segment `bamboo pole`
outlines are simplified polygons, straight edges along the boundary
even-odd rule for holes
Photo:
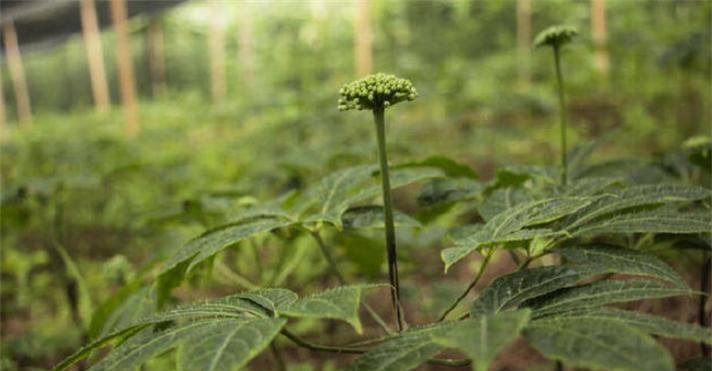
[[[127,137],[132,138],[138,134],[139,128],[139,116],[134,77],[134,73],[131,56],[130,45],[127,21],[127,8],[125,0],[111,0],[111,16],[114,29],[116,36],[116,52],[119,81],[119,86],[126,123],[125,130]]]
[[[4,87],[2,80],[2,66],[0,63],[0,141],[4,141],[7,136],[7,130],[8,132],[7,124],[5,104],[3,87]]]
[[[153,97],[159,97],[165,95],[167,89],[166,85],[165,68],[164,38],[163,33],[163,25],[160,18],[155,17],[150,20],[148,30],[149,64]]]
[[[250,91],[255,87],[255,76],[256,72],[254,35],[253,37],[251,17],[249,7],[249,3],[242,3],[242,7],[238,12],[238,20],[239,24],[237,29],[238,35],[238,59],[240,67],[240,74],[244,83]]]
[[[11,79],[15,95],[18,119],[21,125],[26,126],[31,125],[32,117],[29,92],[26,79],[17,37],[16,31],[13,23],[10,21],[5,24],[4,33],[5,50]]]
[[[592,38],[595,46],[594,63],[595,69],[604,76],[607,76],[610,68],[610,62],[607,47],[607,26],[606,19],[605,0],[591,0],[591,6]]]
[[[110,105],[110,97],[106,75],[102,48],[99,28],[94,0],[81,0],[80,5],[80,12],[82,28],[82,33],[86,50],[89,69],[91,86],[96,109],[100,112],[106,112]]]
[[[208,35],[208,40],[210,51],[211,94],[214,105],[219,105],[223,102],[226,95],[227,88],[225,78],[225,61],[226,57],[225,44],[225,30],[224,3],[219,0],[210,0],[210,6],[212,14],[211,20],[210,31]]]
[[[373,66],[373,57],[372,44],[373,36],[371,27],[370,12],[370,0],[357,0],[357,12],[354,32],[355,36],[355,57],[356,73],[357,77],[365,76],[371,73]]]
[[[528,86],[531,80],[531,0],[517,0],[516,6],[517,28],[517,52],[519,72],[519,81],[521,86]]]

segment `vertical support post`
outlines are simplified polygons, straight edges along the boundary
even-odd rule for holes
[[[152,93],[154,97],[160,97],[164,95],[167,89],[166,85],[165,68],[165,58],[163,36],[163,25],[160,18],[155,17],[150,20],[148,31],[149,64],[151,79]]]
[[[119,87],[126,123],[125,130],[127,137],[132,138],[138,134],[139,128],[139,117],[133,68],[131,56],[129,35],[128,31],[127,6],[125,0],[111,0],[111,14],[114,30],[116,34],[116,52],[119,81]]]
[[[354,32],[355,38],[355,54],[356,76],[361,77],[371,73],[373,66],[373,56],[372,45],[373,35],[371,26],[370,5],[370,0],[357,0],[357,12]]]
[[[17,108],[18,119],[21,125],[26,126],[31,125],[32,117],[29,92],[26,79],[17,36],[13,22],[7,22],[3,30],[6,55],[11,79],[13,86]]]
[[[82,31],[89,69],[92,92],[96,109],[100,112],[106,112],[110,104],[110,98],[106,75],[99,28],[94,0],[81,0],[80,5],[80,14],[82,27]]]
[[[609,56],[607,48],[607,26],[606,19],[605,0],[591,0],[591,18],[592,38],[595,46],[594,63],[595,68],[602,76],[607,76],[610,66]]]
[[[6,138],[7,130],[8,130],[6,120],[6,113],[3,87],[4,87],[2,80],[2,66],[0,63],[0,141],[2,141]]]
[[[244,2],[238,12],[238,59],[241,69],[240,74],[244,83],[248,89],[252,90],[255,86],[255,76],[256,72],[255,53],[254,38],[252,30],[252,25],[249,7],[249,2]]]
[[[516,5],[517,39],[517,52],[519,71],[519,79],[520,85],[524,87],[528,86],[531,80],[531,4],[531,0],[517,0]]]
[[[213,103],[218,106],[223,102],[226,95],[227,87],[226,88],[225,65],[226,54],[225,47],[225,15],[223,2],[219,0],[210,0],[210,6],[212,15],[211,19],[210,30],[208,37],[209,38],[210,58],[211,92]]]

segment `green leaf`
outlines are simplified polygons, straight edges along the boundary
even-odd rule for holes
[[[549,266],[523,270],[497,278],[488,286],[473,304],[470,315],[474,317],[486,314],[495,314],[504,310],[517,307],[525,301],[553,292],[561,288],[572,286],[587,276],[583,272],[567,266]]]
[[[95,339],[101,335],[106,327],[112,327],[110,323],[110,319],[125,302],[130,300],[134,293],[142,288],[141,286],[142,282],[137,280],[120,289],[113,295],[99,305],[92,315],[88,333],[89,339]]]
[[[503,348],[518,338],[525,325],[529,322],[529,310],[525,310],[503,312],[493,315],[485,315],[462,321],[448,331],[433,335],[435,342],[446,347],[462,350],[473,361],[478,371],[486,371]]]
[[[567,229],[573,231],[578,227],[592,222],[596,222],[598,218],[628,209],[637,208],[644,206],[669,203],[689,202],[706,198],[710,196],[710,191],[703,188],[684,186],[673,184],[656,184],[654,185],[647,185],[628,187],[611,192],[605,196],[599,198],[584,209],[568,218]]]
[[[572,318],[557,318],[531,322],[524,331],[524,336],[533,347],[547,357],[563,361],[572,366],[615,371],[645,371],[649,370],[664,371],[674,371],[673,361],[667,350],[649,336],[631,327],[608,320],[595,320],[583,321]]]
[[[695,294],[695,292],[688,289],[669,287],[656,281],[640,280],[626,280],[622,281],[600,281],[580,286],[561,289],[545,296],[533,299],[523,304],[533,309],[533,318],[539,318],[572,311],[601,307],[608,304],[674,296]]]
[[[419,328],[410,329],[399,334],[391,339],[386,341],[369,351],[360,356],[348,370],[355,371],[404,371],[413,369],[417,367],[442,351],[444,346],[437,344],[434,340],[433,336],[444,333],[453,327],[453,322],[442,322],[437,324]]]
[[[268,318],[253,320],[222,320],[212,321],[207,325],[195,330],[183,340],[178,351],[178,359],[179,369],[188,371],[193,370],[215,371],[239,369],[246,365],[248,361],[255,357],[265,349],[279,332],[287,321],[281,318]]]
[[[477,208],[478,212],[483,218],[485,221],[489,221],[499,214],[520,204],[531,201],[531,197],[525,189],[521,188],[508,187],[506,188],[498,189],[491,193],[483,203]]]
[[[369,278],[375,278],[380,275],[382,266],[386,256],[383,252],[383,243],[382,239],[377,239],[368,237],[355,233],[344,233],[339,235],[339,241],[345,251],[346,258],[357,266],[360,272]]]
[[[602,234],[653,233],[687,234],[700,233],[709,233],[712,229],[712,215],[708,212],[680,212],[667,209],[661,210],[653,210],[619,215],[596,222],[585,225],[570,232],[573,236],[586,236]]]
[[[443,251],[441,255],[445,264],[445,270],[471,252],[481,247],[494,245],[505,242],[527,240],[539,236],[546,237],[560,233],[553,230],[521,231],[525,228],[548,223],[560,219],[585,207],[592,201],[588,198],[570,197],[555,197],[520,204],[497,215],[485,224],[483,228],[471,235],[460,238],[454,241],[454,247]]]
[[[610,191],[610,188],[615,185],[619,185],[623,182],[620,178],[602,177],[596,177],[592,178],[585,178],[573,181],[566,186],[559,189],[559,193],[562,195],[575,196],[591,196],[599,194],[605,191]]]
[[[458,162],[445,156],[438,156],[430,156],[424,160],[405,164],[394,167],[394,169],[397,169],[409,167],[431,167],[441,169],[445,176],[452,178],[464,178],[477,179],[478,176],[474,170],[469,166]]]
[[[447,178],[441,179],[437,178],[427,182],[420,190],[417,197],[418,205],[424,207],[430,207],[452,203],[460,201],[474,199],[480,196],[483,189],[483,184],[469,178]]]
[[[334,288],[316,294],[309,297],[301,298],[287,305],[280,306],[277,309],[280,314],[287,316],[303,318],[325,318],[343,320],[352,325],[356,332],[360,334],[362,329],[358,313],[362,291],[369,288],[379,287],[382,285],[354,285]]]
[[[609,308],[602,308],[589,311],[574,312],[561,315],[574,318],[584,321],[592,319],[600,319],[614,321],[629,326],[634,327],[646,333],[669,338],[675,338],[701,342],[712,344],[712,330],[698,325],[669,320],[658,316],[631,311]]]
[[[344,228],[352,229],[365,228],[384,228],[384,211],[382,206],[370,205],[368,206],[361,206],[348,209],[342,216],[342,221]],[[416,220],[404,213],[394,210],[394,222],[395,226],[408,227],[419,227],[422,225]]]
[[[174,287],[180,284],[185,274],[189,273],[198,264],[210,258],[224,249],[256,234],[271,231],[279,228],[283,228],[293,224],[292,220],[272,216],[268,217],[243,220],[209,230],[198,237],[190,241],[175,253],[165,264],[158,281],[159,305],[164,302],[166,294]]]
[[[611,246],[598,244],[575,247],[556,249],[552,251],[566,258],[568,264],[573,264],[578,269],[585,270],[587,266],[595,266],[595,272],[601,272],[601,266],[612,272],[652,277],[658,278],[672,283],[680,288],[688,288],[687,284],[679,274],[665,263],[654,255],[643,251]]]
[[[578,145],[568,151],[568,167],[573,179],[576,178],[583,168],[584,163],[588,160],[593,153],[595,151],[608,142],[619,133],[619,130],[612,130],[603,135]]]
[[[350,168],[337,172],[326,177],[316,186],[311,188],[303,194],[294,209],[298,214],[302,214],[302,221],[306,223],[313,223],[326,222],[332,224],[338,229],[342,229],[342,216],[347,209],[357,203],[365,201],[381,194],[381,186],[376,165],[364,165]],[[394,168],[390,173],[392,190],[421,180],[440,177],[444,175],[441,170],[433,167],[421,167],[410,166],[406,167]],[[310,213],[306,213],[310,210],[314,210]]]
[[[189,370],[194,369],[208,370],[237,368],[243,365],[267,346],[285,323],[286,319],[272,318],[248,319],[240,318],[238,319],[218,319],[198,321],[172,327],[150,336],[134,338],[124,343],[115,349],[106,357],[91,368],[92,371],[111,370],[127,370],[138,366],[148,359],[158,355],[185,342],[180,359],[180,368]]]

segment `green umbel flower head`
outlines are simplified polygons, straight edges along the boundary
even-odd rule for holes
[[[403,101],[411,101],[415,99],[418,94],[412,83],[408,79],[399,78],[393,75],[381,73],[377,73],[347,84],[339,90],[341,97],[338,102],[338,108],[342,111],[355,109],[358,110],[365,110],[384,109]]]
[[[562,25],[555,25],[544,30],[537,35],[534,42],[535,46],[539,47],[548,45],[557,48],[571,41],[578,34],[578,30],[573,27]]]

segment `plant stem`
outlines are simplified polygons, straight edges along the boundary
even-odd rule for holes
[[[708,327],[706,316],[705,305],[709,297],[710,291],[710,275],[712,268],[712,256],[709,250],[703,252],[703,263],[701,268],[700,283],[700,291],[706,294],[699,296],[698,318],[699,325],[704,328]],[[700,346],[701,352],[704,357],[709,357],[710,353],[710,347],[704,342],[700,342]]]
[[[338,268],[335,260],[329,251],[329,250],[318,231],[309,231],[317,243],[323,256],[328,263],[332,272],[342,286],[346,284],[346,280]],[[388,335],[394,332],[390,328],[375,310],[363,301],[362,304],[372,318]]]
[[[483,262],[477,274],[472,282],[468,286],[466,289],[455,301],[440,317],[437,322],[443,321],[451,311],[455,309],[460,302],[468,295],[470,291],[474,288],[481,278],[492,256],[495,249],[490,249],[486,254]]]
[[[379,158],[381,174],[384,209],[384,216],[387,254],[389,277],[389,281],[391,285],[392,299],[392,303],[396,317],[396,322],[398,331],[403,331],[403,322],[400,304],[400,289],[398,275],[396,240],[393,216],[393,210],[387,157],[385,133],[385,109],[381,107],[373,109],[374,120],[377,134]]]
[[[560,123],[561,145],[561,161],[562,171],[561,182],[564,187],[567,183],[568,176],[567,159],[567,135],[566,137],[567,124],[564,91],[564,83],[561,69],[560,56],[560,47],[557,46],[553,47],[558,90],[559,102]]]
[[[282,355],[280,351],[277,347],[275,343],[275,341],[272,341],[270,345],[271,350],[273,354],[277,364],[280,371],[287,371],[287,369],[286,364]]]

